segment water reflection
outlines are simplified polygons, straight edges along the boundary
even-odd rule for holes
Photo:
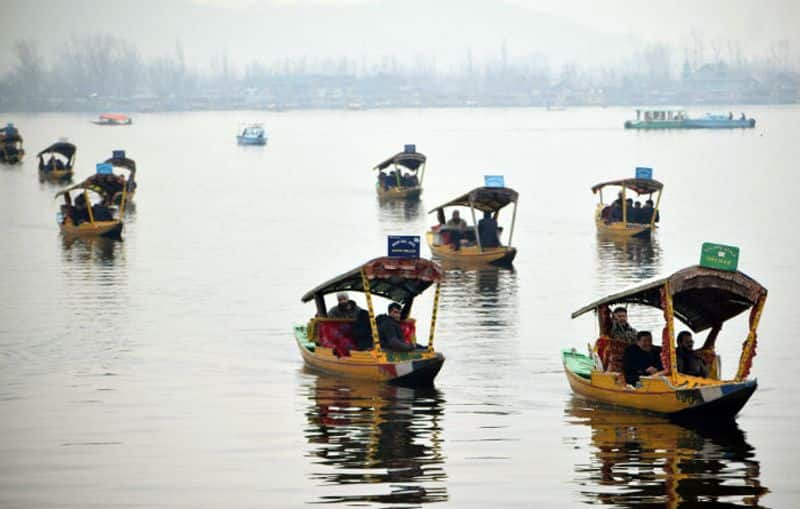
[[[421,200],[417,199],[411,200],[389,199],[382,199],[378,198],[379,212],[379,216],[381,220],[398,221],[405,221],[418,219],[424,212],[424,207]]]
[[[457,262],[441,261],[446,274],[442,289],[441,305],[447,308],[447,313],[442,313],[442,317],[448,320],[454,320],[462,330],[466,328],[472,332],[480,332],[480,337],[504,339],[516,336],[518,319],[518,284],[516,271],[512,268],[505,268],[493,266],[484,266],[472,269],[459,266]]]
[[[61,240],[63,251],[62,259],[66,262],[94,260],[103,265],[112,265],[118,254],[122,252],[123,248],[123,242],[111,239],[99,237],[80,237],[61,234]]]
[[[590,426],[592,451],[588,463],[575,465],[576,481],[581,497],[588,503],[611,505],[619,507],[695,507],[700,504],[718,507],[761,507],[759,499],[769,491],[760,482],[760,466],[752,446],[746,442],[744,434],[734,422],[724,429],[717,428],[712,430],[686,428],[658,417],[626,412],[595,406],[577,397],[572,397],[567,406],[566,413],[568,423]]]
[[[599,289],[601,294],[608,291],[616,291],[622,288],[659,275],[662,269],[662,251],[658,239],[612,238],[598,234],[597,239],[597,268],[598,280],[601,286]]]
[[[444,399],[441,392],[435,389],[412,389],[318,375],[308,387],[307,396],[310,403],[306,412],[307,424],[304,435],[311,445],[309,456],[314,459],[315,471],[310,477],[325,486],[330,486],[332,494],[322,496],[316,503],[367,503],[416,505],[447,500],[440,420],[444,411]],[[353,486],[358,486],[362,494],[354,494]]]

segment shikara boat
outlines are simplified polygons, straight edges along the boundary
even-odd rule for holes
[[[305,325],[295,326],[295,338],[306,365],[313,370],[344,377],[394,383],[407,386],[430,386],[443,364],[445,356],[434,350],[433,342],[440,285],[443,275],[441,268],[432,261],[420,258],[398,258],[383,257],[374,259],[312,289],[301,298],[302,302],[315,301],[317,314]],[[414,298],[435,283],[434,305],[427,346],[408,352],[394,352],[381,348],[372,300],[372,296],[380,296],[401,304],[401,325],[407,343],[416,344],[416,321],[409,317]],[[324,296],[341,291],[361,292],[365,294],[372,338],[372,348],[367,350],[356,349],[352,331],[355,319],[328,318]]]
[[[122,219],[127,201],[125,186],[120,183],[116,175],[104,173],[98,173],[77,184],[59,192],[55,195],[56,199],[63,197],[64,201],[57,216],[57,222],[63,235],[70,236],[105,237],[119,239],[123,228],[123,223]],[[121,190],[122,196],[118,207],[113,203],[112,199]]]
[[[437,214],[438,224],[432,227],[425,235],[429,248],[434,255],[443,259],[466,263],[505,265],[510,265],[518,251],[512,245],[518,198],[518,194],[515,190],[505,187],[479,187],[429,211]],[[476,210],[490,213],[496,225],[499,211],[513,202],[514,206],[507,245],[499,244],[500,233],[495,237],[498,241],[488,245],[483,245],[483,240],[479,230],[480,226],[476,216]],[[452,207],[464,207],[470,209],[473,226],[456,234],[446,225],[445,209]]]
[[[76,145],[66,142],[56,142],[38,153],[38,167],[40,180],[62,181],[71,179],[73,175],[76,151]]]
[[[696,129],[751,128],[755,127],[756,121],[752,118],[747,118],[743,113],[737,118],[731,113],[727,114],[718,114],[706,113],[705,116],[692,118],[681,108],[659,108],[651,109],[636,109],[637,116],[636,120],[627,120],[623,126],[627,129]]]
[[[656,224],[659,220],[659,208],[663,184],[653,179],[629,178],[600,183],[591,188],[593,193],[598,194],[600,200],[595,211],[595,222],[599,233],[614,237],[626,237],[649,238],[652,232],[657,228]],[[648,202],[652,202],[653,194],[657,193],[655,206],[651,208],[631,209],[627,202],[631,192],[635,192],[639,196],[648,195]],[[610,204],[603,203],[603,189],[607,187],[621,188],[615,201]],[[618,216],[615,218],[615,207],[618,207]]]
[[[122,114],[108,113],[103,114],[99,115],[98,119],[91,121],[95,124],[100,125],[107,126],[132,125],[132,119],[126,115]]]
[[[563,364],[571,389],[582,397],[602,403],[665,415],[676,420],[732,420],[757,388],[756,379],[748,379],[757,343],[756,332],[768,291],[752,278],[738,271],[728,271],[693,265],[671,275],[601,299],[573,312],[573,319],[594,309],[598,318],[600,335],[586,355],[572,349],[563,351]],[[633,304],[662,309],[666,324],[662,333],[661,359],[666,375],[642,376],[636,387],[626,384],[622,375],[622,355],[628,343],[609,337],[611,325],[610,305]],[[720,359],[715,350],[715,342],[724,322],[750,309],[748,330],[734,379],[722,379],[720,371]],[[695,333],[710,330],[703,346],[697,352],[709,367],[708,377],[690,376],[677,371],[674,321],[676,317]]]
[[[376,189],[379,199],[419,199],[422,193],[422,184],[424,177],[426,160],[426,156],[417,152],[415,145],[406,145],[405,150],[376,165],[373,169],[378,171]]]
[[[0,162],[11,164],[15,164],[21,162],[25,154],[23,146],[23,139],[17,128],[12,124],[8,124],[4,127],[0,128]]]
[[[135,161],[127,157],[125,150],[113,150],[111,158],[105,160],[104,164],[111,165],[112,169],[120,170],[121,173],[115,174],[122,183],[126,196],[126,201],[128,205],[132,205],[138,184],[135,179],[136,173],[136,165]],[[118,206],[122,204],[123,190],[119,189],[111,198],[111,203]]]
[[[240,145],[266,145],[267,141],[267,135],[262,124],[258,123],[250,124],[240,127],[240,128],[237,134],[237,143]]]

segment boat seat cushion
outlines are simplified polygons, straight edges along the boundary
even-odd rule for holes
[[[352,336],[353,320],[335,320],[319,320],[317,324],[318,342],[320,346],[333,349],[334,354],[338,357],[350,355],[350,350],[356,346]]]
[[[415,327],[415,319],[407,319],[402,321],[401,321],[400,325],[402,330],[405,342],[409,344],[414,344],[416,340]]]

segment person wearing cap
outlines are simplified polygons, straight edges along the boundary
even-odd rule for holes
[[[329,318],[334,318],[355,319],[360,309],[354,301],[350,300],[347,292],[339,292],[336,294],[337,298],[337,305],[330,308],[328,315]]]

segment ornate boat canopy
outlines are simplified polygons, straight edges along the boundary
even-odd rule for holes
[[[514,189],[503,187],[480,187],[473,190],[433,209],[428,212],[429,214],[450,206],[456,206],[473,207],[478,210],[492,212],[498,211],[509,204],[518,200],[518,194]]]
[[[659,191],[663,188],[663,184],[653,179],[642,179],[631,178],[627,179],[621,179],[597,184],[591,188],[593,193],[597,192],[601,189],[607,186],[623,186],[634,191],[638,194],[650,194],[654,192]]]
[[[435,262],[421,258],[403,258],[382,257],[373,259],[310,290],[301,298],[301,302],[308,302],[316,297],[342,291],[364,292],[363,282],[361,274],[362,268],[369,282],[371,294],[380,296],[404,304],[412,300],[434,283],[441,281],[443,277],[443,270]]]
[[[392,165],[397,165],[402,166],[410,170],[415,171],[426,162],[426,156],[417,152],[400,152],[375,166],[374,170],[382,170]]]
[[[50,153],[57,153],[63,156],[69,160],[72,158],[76,151],[76,147],[74,144],[66,142],[56,142],[41,151],[36,156],[40,158],[44,155]]]
[[[638,304],[662,309],[661,289],[668,282],[672,296],[674,315],[687,325],[696,333],[731,319],[755,305],[760,297],[766,295],[767,290],[756,281],[740,271],[724,271],[698,266],[692,266],[679,271],[665,278],[654,280],[594,302],[574,312],[572,319],[605,305],[628,304]]]

